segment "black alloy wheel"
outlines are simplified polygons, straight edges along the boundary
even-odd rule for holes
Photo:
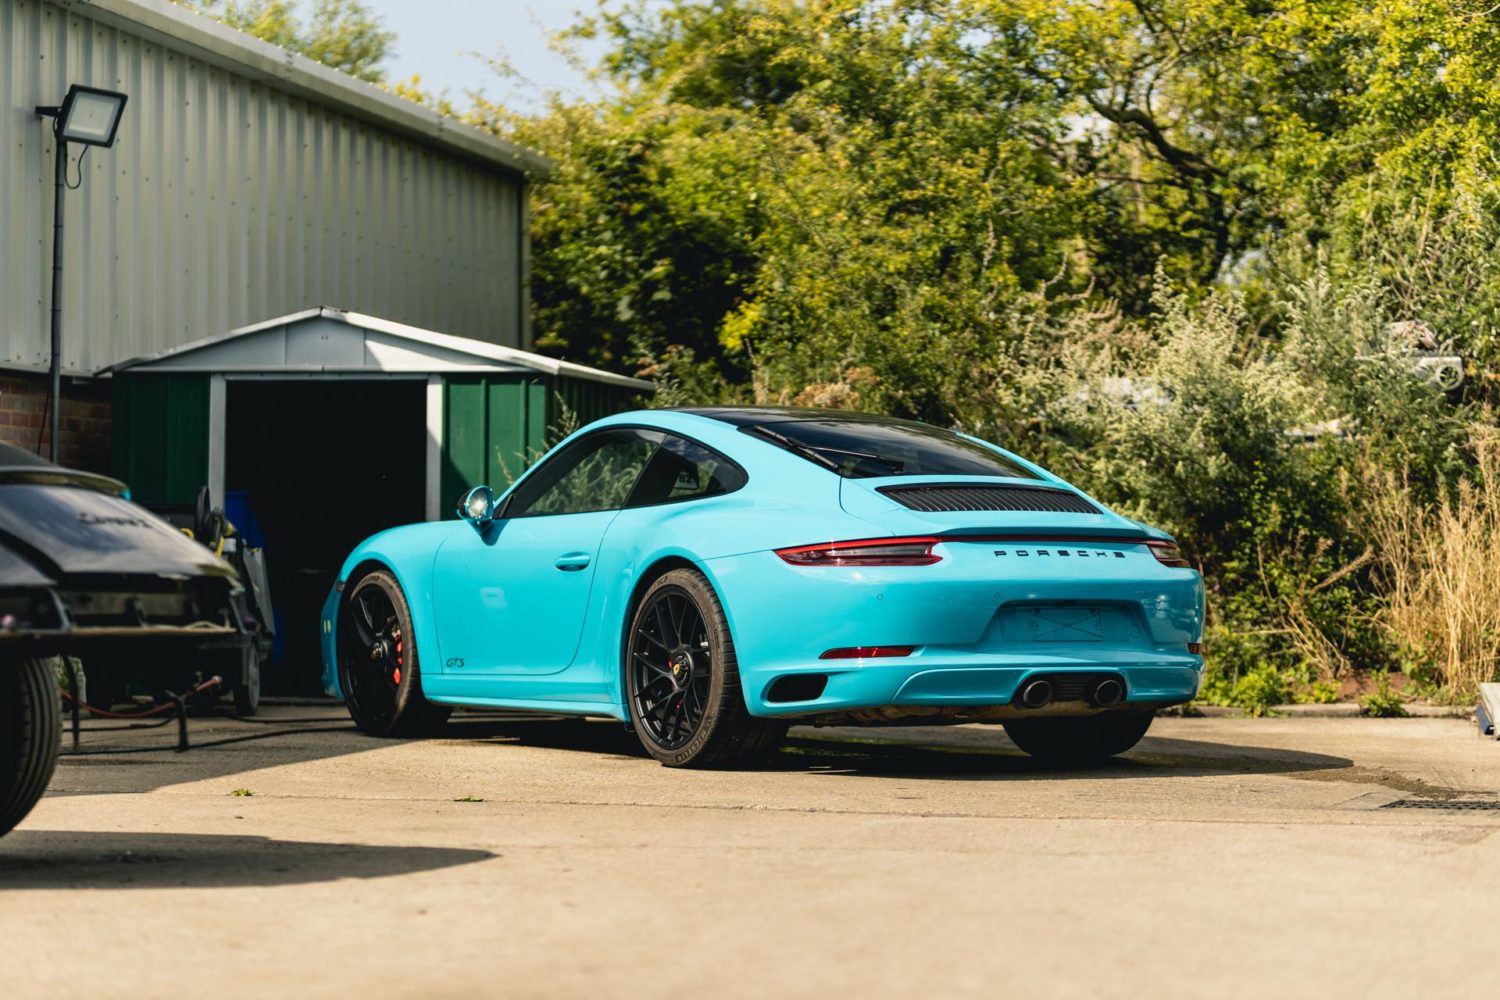
[[[450,709],[428,703],[422,693],[418,663],[408,607],[397,581],[385,571],[372,571],[356,581],[341,612],[338,642],[339,680],[349,711],[359,728],[372,736],[417,736],[446,720]]]
[[[664,574],[645,591],[632,614],[626,644],[626,680],[632,724],[647,753],[668,766],[724,766],[762,757],[777,746],[787,731],[787,723],[750,716],[740,690],[737,661],[723,608],[707,579],[692,569],[676,569]]]
[[[637,621],[632,652],[633,689],[635,693],[632,706],[653,742],[663,750],[676,751],[686,744],[701,724],[708,703],[712,667],[711,646],[704,617],[693,599],[679,587],[662,589],[643,610]]]

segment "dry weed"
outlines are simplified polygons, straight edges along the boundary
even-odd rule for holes
[[[1500,656],[1500,430],[1476,424],[1471,436],[1477,474],[1460,482],[1453,494],[1430,507],[1414,501],[1399,477],[1384,472],[1369,476],[1369,524],[1379,563],[1378,579],[1384,593],[1383,624],[1419,666],[1430,669],[1439,685],[1458,695],[1471,696],[1479,684],[1495,679]]]

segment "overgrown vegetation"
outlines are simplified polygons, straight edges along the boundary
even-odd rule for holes
[[[1378,582],[1386,599],[1381,620],[1401,654],[1406,671],[1421,685],[1469,690],[1495,677],[1500,660],[1500,508],[1500,433],[1488,425],[1475,425],[1470,447],[1476,469],[1433,503],[1424,503],[1397,472],[1379,472],[1369,482],[1368,522],[1375,548],[1380,552]]]
[[[659,380],[661,403],[756,400],[884,411],[966,429],[1036,458],[1122,511],[1171,529],[1204,572],[1210,588],[1208,698],[1262,708],[1292,698],[1327,698],[1352,671],[1406,669],[1425,694],[1460,699],[1497,672],[1500,490],[1492,414],[1500,293],[1494,137],[1500,130],[1500,10],[1439,0],[1319,0],[657,0],[602,6],[569,34],[608,42],[599,72],[613,96],[591,104],[556,98],[543,114],[522,116],[480,101],[464,117],[555,157],[557,172],[534,190],[533,297],[538,348]],[[1466,386],[1441,392],[1418,369],[1408,321],[1419,321],[1466,359]],[[1399,707],[1399,697],[1382,687],[1371,706]]]
[[[1360,707],[1363,714],[1375,717],[1392,718],[1408,716],[1403,697],[1390,685],[1388,673],[1380,672],[1377,676],[1377,689],[1359,700]]]

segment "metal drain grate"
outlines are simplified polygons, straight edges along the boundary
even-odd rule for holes
[[[1389,809],[1416,809],[1454,811],[1500,811],[1500,800],[1439,800],[1417,799],[1400,799],[1386,804],[1380,808]]]

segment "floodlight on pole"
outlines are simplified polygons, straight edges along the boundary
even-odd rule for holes
[[[61,301],[63,254],[63,222],[64,192],[67,188],[67,143],[72,142],[84,145],[108,147],[114,143],[127,96],[123,93],[76,84],[72,84],[61,106],[36,106],[36,115],[53,119],[55,180],[51,308],[50,381],[50,457],[53,462],[59,461],[61,333]],[[80,156],[79,185],[82,180]]]

